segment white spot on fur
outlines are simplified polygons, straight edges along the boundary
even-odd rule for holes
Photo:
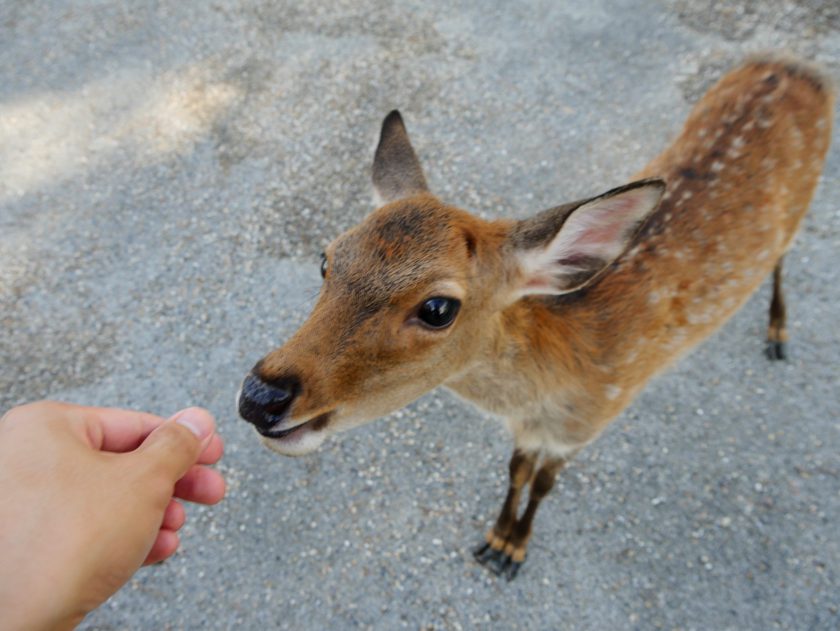
[[[741,136],[736,136],[732,141],[729,151],[727,152],[727,156],[733,158],[737,158],[743,155],[743,149],[745,145],[745,139]]]
[[[705,312],[689,312],[687,316],[687,322],[691,325],[697,325],[706,324],[710,323],[711,319],[709,314]]]
[[[641,349],[643,345],[644,338],[641,338],[637,344],[629,353],[625,358],[624,363],[627,364],[632,364],[638,357]]]
[[[620,396],[624,389],[613,384],[605,386],[605,396],[610,400],[615,400]]]

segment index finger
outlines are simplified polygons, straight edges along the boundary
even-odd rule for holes
[[[150,413],[117,408],[94,407],[63,403],[56,403],[77,418],[82,424],[84,431],[84,437],[92,448],[102,451],[120,453],[131,451],[139,447],[149,434],[167,419]],[[198,458],[198,464],[214,464],[222,457],[224,445],[220,436],[216,433]]]
[[[148,413],[117,408],[80,407],[78,411],[85,428],[88,441],[92,447],[98,450],[113,452],[125,452],[135,450],[150,433],[164,422],[164,418]]]

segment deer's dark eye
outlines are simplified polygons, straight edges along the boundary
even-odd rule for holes
[[[322,278],[326,277],[328,266],[328,261],[325,253],[321,253],[320,271]]]
[[[460,308],[460,301],[456,299],[441,297],[434,297],[425,301],[420,307],[417,316],[422,323],[428,327],[434,329],[442,329],[447,327],[452,324]]]

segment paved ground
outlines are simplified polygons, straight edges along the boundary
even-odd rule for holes
[[[191,509],[182,552],[163,566],[146,569],[86,623],[89,628],[325,628],[836,629],[839,603],[840,422],[837,254],[840,243],[840,149],[835,141],[821,188],[787,266],[795,344],[790,362],[770,366],[762,356],[767,287],[716,337],[651,386],[597,444],[580,456],[539,515],[531,558],[515,583],[500,582],[474,563],[469,552],[494,515],[503,494],[509,440],[494,422],[440,391],[299,461],[279,458],[264,450],[234,412],[233,395],[246,368],[301,323],[318,288],[317,255],[326,242],[370,211],[368,167],[380,119],[391,107],[401,107],[436,192],[485,216],[519,215],[620,184],[663,146],[707,84],[748,50],[787,47],[824,63],[840,78],[840,10],[833,0],[746,2],[693,1],[489,2],[383,2],[348,0],[293,2],[6,2],[0,11],[0,408],[40,397],[145,408],[164,414],[197,402],[216,413],[229,447],[222,468],[230,482],[229,498],[217,508]]]

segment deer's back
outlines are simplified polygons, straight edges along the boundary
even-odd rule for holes
[[[547,308],[563,319],[584,323],[592,333],[587,343],[600,349],[584,380],[588,389],[622,392],[604,409],[604,421],[621,410],[651,377],[719,327],[734,314],[772,270],[789,245],[814,193],[829,145],[833,111],[832,88],[817,73],[795,62],[757,59],[729,73],[697,104],[678,139],[640,173],[638,177],[663,177],[667,183],[665,198],[630,250],[619,261],[615,269],[587,291]]]

